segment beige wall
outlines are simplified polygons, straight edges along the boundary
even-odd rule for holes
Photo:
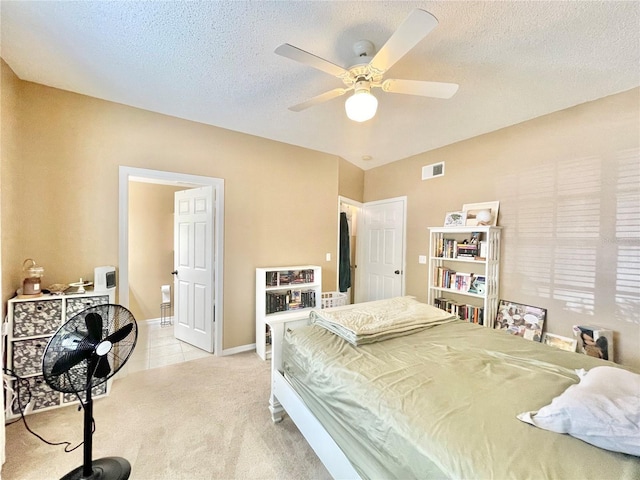
[[[23,175],[22,166],[18,152],[19,147],[18,106],[18,99],[20,82],[3,60],[0,59],[0,103],[0,203],[2,210],[0,229],[2,233],[1,243],[2,259],[2,300],[12,297],[22,280],[21,270],[22,262],[26,257],[16,233],[16,226],[20,223],[21,209],[10,207],[21,204],[17,187],[19,183],[29,181]],[[2,319],[6,311],[3,301],[2,311]]]
[[[168,284],[173,288],[173,278],[170,272],[174,269],[173,247],[174,243],[173,221],[174,203],[174,193],[185,188],[166,185],[129,181],[129,309],[137,320],[155,319],[160,317],[161,286]]]
[[[569,336],[572,324],[596,323],[616,330],[617,360],[640,367],[640,340],[638,286],[639,123],[639,90],[622,93],[368,171],[364,174],[337,157],[21,81],[2,63],[2,229],[3,301],[20,285],[22,260],[31,256],[46,268],[44,284],[92,277],[94,265],[118,265],[118,165],[224,178],[225,182],[224,349],[254,342],[254,267],[314,263],[323,267],[324,291],[336,290],[336,263],[323,260],[326,252],[337,258],[337,194],[364,201],[407,195],[408,199],[406,293],[426,299],[426,267],[417,263],[418,256],[427,254],[427,226],[442,225],[446,211],[458,210],[464,203],[500,200],[500,225],[504,226],[501,298],[548,308],[547,331]],[[421,166],[445,160],[446,177],[421,182]]]
[[[442,226],[446,212],[458,210],[466,203],[500,200],[499,223],[503,228],[500,298],[547,308],[546,331],[571,337],[573,324],[595,324],[615,330],[616,360],[640,368],[640,169],[640,89],[630,91],[598,100],[365,172],[365,201],[408,195],[406,293],[427,300],[427,266],[418,264],[418,256],[428,253],[428,226]],[[445,177],[421,181],[421,166],[445,161]]]
[[[341,158],[339,160],[339,168],[338,191],[339,195],[362,203],[364,196],[364,171],[353,164]]]
[[[3,232],[10,232],[20,246],[3,252],[3,265],[8,269],[6,290],[15,289],[24,255],[35,258],[46,269],[43,284],[70,282],[80,277],[92,278],[95,265],[118,265],[118,165],[221,178],[225,180],[224,337],[224,349],[250,344],[255,341],[255,267],[311,263],[326,268],[323,290],[335,290],[335,262],[324,262],[327,251],[336,259],[338,174],[337,157],[301,148],[162,115],[26,82],[19,82],[17,117],[21,125],[19,154],[7,160],[11,187],[17,189],[16,201],[2,205]]]

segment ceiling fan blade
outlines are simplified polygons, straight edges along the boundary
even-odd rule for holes
[[[91,355],[93,351],[92,347],[82,349],[84,348],[79,348],[76,350],[64,353],[55,363],[52,368],[51,373],[52,376],[58,376],[66,372],[84,360],[88,359]]]
[[[312,67],[339,78],[347,77],[349,76],[349,72],[343,68],[317,56],[289,44],[283,44],[275,49],[275,53]]]
[[[99,358],[98,362],[96,367],[94,376],[100,378],[104,378],[108,376],[111,371],[111,368],[109,364],[107,356],[106,355]]]
[[[85,323],[88,331],[88,338],[94,345],[98,343],[102,338],[103,319],[99,314],[94,312],[91,312],[86,315],[85,319]]]
[[[416,95],[430,97],[448,99],[452,97],[457,91],[460,85],[452,83],[421,81],[409,80],[387,79],[381,85],[382,90],[386,92]]]
[[[109,341],[113,344],[115,344],[126,338],[133,329],[133,324],[129,323],[115,332],[105,338],[105,341]]]
[[[370,67],[375,73],[380,74],[385,72],[425,37],[431,30],[437,26],[438,22],[436,18],[428,12],[420,9],[416,9],[405,20],[382,47],[370,62]]]
[[[290,110],[297,112],[301,111],[308,108],[327,101],[337,97],[343,95],[352,88],[337,88],[319,95],[299,104],[289,107],[289,111]]]

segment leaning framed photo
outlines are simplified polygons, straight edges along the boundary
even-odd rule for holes
[[[492,202],[476,203],[463,205],[463,210],[466,216],[465,221],[465,226],[474,226],[481,225],[496,226],[498,217],[499,207],[499,201],[494,201]]]
[[[462,211],[456,211],[454,212],[448,212],[445,218],[444,225],[445,227],[452,226],[465,226],[466,212]]]
[[[541,342],[542,338],[542,334],[544,323],[546,319],[546,309],[538,307],[522,304],[500,299],[494,328],[506,331],[508,333],[522,337],[529,340]]]
[[[566,337],[554,334],[548,333],[544,333],[542,339],[542,343],[551,346],[567,351],[574,352],[576,351],[577,343],[577,338]]]

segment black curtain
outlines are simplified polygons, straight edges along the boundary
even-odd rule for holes
[[[340,240],[339,263],[339,292],[346,292],[351,285],[350,251],[350,244],[349,229],[346,212],[340,212]]]

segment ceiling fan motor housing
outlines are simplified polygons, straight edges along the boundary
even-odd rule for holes
[[[366,77],[360,76],[355,79],[354,88],[354,93],[360,93],[364,91],[369,92],[371,87],[371,83]]]

